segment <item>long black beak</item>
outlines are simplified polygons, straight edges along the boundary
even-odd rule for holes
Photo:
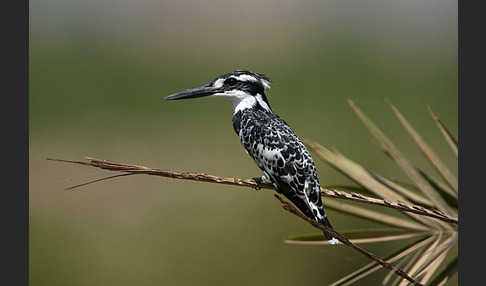
[[[202,86],[193,88],[169,95],[169,96],[165,97],[166,100],[174,100],[187,99],[203,97],[212,95],[222,91],[220,88],[215,88],[209,85],[204,85]]]

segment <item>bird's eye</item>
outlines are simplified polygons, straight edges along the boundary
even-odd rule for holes
[[[237,82],[238,81],[234,78],[230,78],[226,79],[224,83],[227,85],[235,85]]]

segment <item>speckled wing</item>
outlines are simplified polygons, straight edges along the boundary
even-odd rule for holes
[[[276,189],[294,203],[306,216],[320,220],[322,220],[325,216],[320,195],[320,186],[314,163],[309,153],[302,142],[285,121],[274,114],[262,113],[253,113],[251,114],[244,114],[239,118],[240,128],[235,128],[245,149],[254,160],[265,176],[271,180]],[[251,118],[257,116],[259,118]]]

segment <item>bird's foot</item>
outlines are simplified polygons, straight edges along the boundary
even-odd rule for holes
[[[258,191],[259,190],[263,187],[263,179],[260,177],[255,177],[253,178],[252,178],[256,184],[257,185],[253,188]]]

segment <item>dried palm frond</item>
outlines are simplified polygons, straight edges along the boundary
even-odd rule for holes
[[[304,141],[311,151],[334,168],[358,184],[358,187],[352,187],[356,192],[373,194],[386,201],[396,201],[403,205],[418,204],[425,208],[434,208],[434,212],[443,214],[457,221],[458,205],[458,181],[456,177],[418,133],[393,104],[389,103],[393,112],[417,146],[438,173],[440,180],[415,167],[398,149],[392,142],[358,107],[353,101],[348,101],[351,107],[378,142],[381,150],[397,164],[413,184],[402,184],[401,180],[385,178],[351,160],[336,150],[331,150],[311,140]],[[326,206],[342,212],[394,227],[393,229],[371,229],[359,231],[360,239],[353,238],[354,232],[344,232],[356,243],[372,242],[383,243],[387,241],[408,239],[412,237],[420,238],[396,253],[389,255],[386,261],[400,267],[420,284],[441,285],[457,272],[457,252],[451,254],[451,249],[457,246],[457,225],[440,219],[409,212],[403,212],[407,217],[392,215],[349,204],[345,201],[337,201],[331,198],[326,200]],[[332,285],[349,285],[361,280],[382,267],[373,262],[335,281]],[[457,140],[428,106],[433,119],[456,157],[458,153]],[[326,244],[315,236],[293,236],[285,242],[289,243],[307,245]],[[391,271],[383,280],[383,285],[406,285],[410,282],[400,277],[392,280]],[[446,267],[445,264],[452,260]]]

